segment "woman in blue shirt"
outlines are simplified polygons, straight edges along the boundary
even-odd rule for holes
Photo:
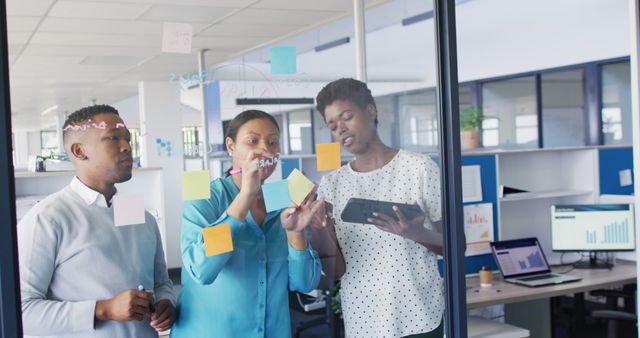
[[[273,171],[276,166],[259,167],[260,160],[272,159],[279,151],[280,128],[273,117],[261,111],[249,110],[238,115],[229,124],[225,143],[233,162],[232,169],[241,168],[241,173],[232,175],[229,170],[226,177],[211,182],[211,197],[205,200],[185,201],[181,234],[182,270],[182,287],[177,306],[178,316],[172,328],[171,337],[290,337],[291,329],[288,302],[288,290],[307,292],[316,288],[319,281],[321,266],[317,254],[306,241],[304,230],[314,217],[318,217],[323,200],[314,201],[310,198],[300,206],[287,208],[283,211],[266,212],[261,190],[262,183]],[[206,256],[202,233],[203,228],[222,224],[230,224],[234,251],[212,256]]]

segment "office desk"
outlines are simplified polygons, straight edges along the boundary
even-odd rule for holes
[[[476,276],[467,278],[467,305],[468,309],[500,304],[505,304],[505,321],[511,324],[531,330],[531,337],[551,337],[551,315],[549,299],[556,296],[576,294],[597,289],[619,286],[636,282],[636,262],[617,260],[613,269],[574,269],[566,274],[582,277],[581,281],[533,288],[504,282],[500,274],[494,274],[494,279],[491,287],[485,288],[480,287],[479,278]],[[566,266],[552,269],[556,272],[565,272],[570,268]]]
[[[481,289],[478,276],[468,277],[466,281],[469,288],[467,292],[467,305],[469,309],[499,304],[505,304],[546,298],[583,292],[633,283],[636,281],[636,262],[617,260],[613,269],[574,269],[566,274],[581,277],[581,281],[533,288],[504,282],[500,274],[494,274],[494,279],[491,287]],[[554,273],[566,271],[569,267],[553,268]]]

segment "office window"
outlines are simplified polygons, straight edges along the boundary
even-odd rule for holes
[[[470,85],[463,85],[459,86],[459,107],[460,111],[461,111],[465,109],[476,105],[476,96],[472,86]]]
[[[130,128],[129,131],[131,135],[130,143],[132,156],[134,158],[139,158],[140,156],[140,130],[136,128]]]
[[[585,134],[586,126],[584,103],[584,72],[581,68],[574,70],[541,74],[542,116],[543,146],[548,147],[575,146],[582,146],[586,145],[586,138]]]
[[[420,152],[431,151],[437,151],[438,143],[438,123],[436,105],[436,93],[434,89],[430,89],[422,92],[403,95],[398,98],[400,148]]]
[[[185,157],[201,157],[203,156],[202,152],[205,151],[201,141],[200,136],[202,132],[202,128],[193,126],[191,127],[182,127],[183,141],[183,149]]]
[[[312,122],[311,109],[305,109],[303,110],[288,112],[289,151],[290,154],[312,154],[314,150],[312,135]]]
[[[621,62],[612,64],[604,65],[601,68],[601,81],[602,105],[601,116],[602,122],[603,144],[607,145],[614,144],[632,144],[631,100],[630,77],[630,62]]]
[[[57,132],[49,130],[40,131],[41,155],[44,156],[49,156],[54,153],[57,152],[58,148]]]
[[[535,76],[522,77],[484,83],[482,87],[482,94],[483,100],[482,109],[485,116],[493,118],[484,122],[483,127],[488,127],[492,131],[487,135],[483,135],[483,146],[488,147],[493,146],[505,148],[538,148],[538,137],[537,133],[538,123],[536,108]]]

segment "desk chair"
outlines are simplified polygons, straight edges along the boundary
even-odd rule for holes
[[[636,285],[626,285],[622,291],[612,290],[596,290],[591,292],[591,295],[596,296],[602,296],[606,297],[607,310],[595,310],[591,312],[591,317],[603,319],[607,321],[607,338],[620,338],[619,331],[620,322],[629,321],[637,323],[637,317],[635,309]],[[624,303],[623,310],[625,311],[620,311],[618,307],[618,300],[623,299]]]

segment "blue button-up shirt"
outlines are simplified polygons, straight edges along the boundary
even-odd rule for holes
[[[296,250],[288,244],[286,233],[280,221],[280,211],[268,212],[261,228],[248,212],[244,223],[227,214],[226,210],[239,192],[231,177],[211,181],[211,199],[184,202],[183,222],[181,234],[182,270],[182,287],[178,302],[178,317],[172,328],[171,337],[290,337],[291,329],[288,302],[288,290],[306,292],[313,290],[319,282],[321,267],[317,254],[309,245],[305,251]],[[233,252],[206,257],[202,232],[202,228],[229,223],[234,248]]]

